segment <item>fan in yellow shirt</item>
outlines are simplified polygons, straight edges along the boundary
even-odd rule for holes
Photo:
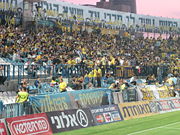
[[[62,80],[64,79],[60,79],[60,83],[59,86],[60,92],[66,92],[67,90],[66,91],[67,85],[67,83]]]

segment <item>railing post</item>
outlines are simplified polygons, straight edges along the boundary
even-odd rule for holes
[[[13,65],[13,71],[12,75],[13,75],[12,79],[15,79],[15,65],[13,63],[12,67]]]

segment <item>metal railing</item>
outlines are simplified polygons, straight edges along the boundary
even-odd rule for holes
[[[36,77],[44,78],[52,76],[58,76],[60,75],[64,77],[64,78],[68,78],[84,76],[86,74],[90,73],[94,68],[87,65],[82,64],[70,65],[66,64],[50,65],[45,66],[41,65],[29,65],[27,66],[21,63],[14,63],[12,64],[0,65],[3,66],[3,76],[7,76],[7,80],[11,80],[18,79],[18,82],[25,78],[28,79],[38,78]],[[157,71],[158,66],[141,66],[138,70],[136,67],[128,66],[122,66],[114,65],[112,66],[102,66],[100,67],[102,71],[102,75],[103,77],[106,73],[110,73],[113,76],[117,78],[129,78],[133,76],[146,76],[154,74],[156,76],[158,76]],[[170,67],[168,66],[162,66],[161,69],[161,74],[162,78],[163,78],[168,75],[168,72],[171,71]],[[179,68],[177,72],[180,73]]]
[[[7,118],[21,116],[29,114],[32,114],[32,108],[29,102],[25,102],[23,103],[17,103],[9,104],[5,104],[2,109],[0,114],[0,118]]]

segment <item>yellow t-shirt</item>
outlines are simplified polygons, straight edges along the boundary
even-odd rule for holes
[[[66,82],[61,82],[59,85],[60,90],[61,92],[66,90],[67,84]]]
[[[72,65],[73,61],[73,60],[70,59],[70,61],[69,59],[67,63],[70,65]]]
[[[112,58],[111,63],[110,61],[110,65],[115,65],[115,58]]]
[[[97,72],[98,72],[95,68],[93,71],[94,74],[93,77],[97,77]]]
[[[125,84],[122,84],[120,87],[121,90],[125,90],[126,86]]]
[[[88,74],[89,79],[90,77],[91,79],[94,75],[92,71]]]
[[[27,101],[28,97],[29,94],[26,92],[18,92],[18,98],[16,102],[19,103],[21,103]]]
[[[102,77],[102,70],[99,68],[96,74],[97,74],[97,77]]]

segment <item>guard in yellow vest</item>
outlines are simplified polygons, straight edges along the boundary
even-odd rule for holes
[[[16,98],[16,103],[22,103],[27,101],[29,95],[26,88],[24,86],[18,93],[18,94]]]

